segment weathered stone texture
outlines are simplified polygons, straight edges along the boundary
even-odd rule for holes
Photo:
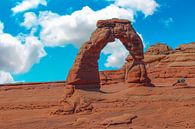
[[[187,82],[192,84],[193,81],[195,77],[195,43],[190,43],[181,45],[174,50],[172,49],[168,46],[164,44],[160,43],[153,45],[149,48],[148,49],[144,56],[145,57],[143,61],[144,61],[145,65],[140,63],[132,68],[126,77],[126,78],[130,77],[127,80],[131,79],[131,82],[135,81],[139,78],[133,78],[140,75],[140,70],[142,67],[144,71],[145,70],[145,66],[146,64],[147,72],[141,72],[146,74],[144,78],[147,78],[147,75],[155,84],[155,82],[162,83],[170,82],[175,83],[175,81],[179,78],[184,77],[187,81]],[[126,59],[127,61],[123,67],[121,69],[113,71],[108,71],[104,72],[104,78],[108,79],[106,81],[101,77],[101,82],[108,85],[110,84],[123,82],[124,78],[120,78],[125,76],[127,70],[128,70],[129,66],[132,66],[133,62],[133,58],[130,54]],[[100,74],[102,77],[102,72],[100,72]],[[112,74],[112,76],[109,75]],[[140,80],[142,80],[141,77]]]
[[[101,20],[97,22],[97,28],[92,34],[89,41],[87,42],[81,47],[76,59],[68,75],[67,80],[67,84],[76,86],[76,88],[99,88],[100,84],[100,80],[98,68],[98,62],[97,62],[99,58],[101,50],[106,46],[108,42],[113,42],[116,38],[120,40],[131,55],[133,59],[133,65],[128,68],[127,67],[128,71],[126,74],[124,78],[126,82],[142,83],[146,83],[150,82],[149,77],[148,79],[145,67],[145,66],[142,60],[144,58],[143,47],[142,41],[131,25],[131,22],[127,20],[113,19],[109,19],[111,20]]]

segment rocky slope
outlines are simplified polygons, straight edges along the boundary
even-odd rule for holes
[[[195,43],[192,43],[184,44],[178,47],[174,50],[172,49],[168,46],[164,44],[159,43],[155,45],[154,45],[149,48],[145,54],[144,62],[146,63],[146,66],[148,73],[149,78],[151,79],[153,83],[164,83],[168,82],[172,83],[176,82],[178,78],[184,77],[188,83],[193,84],[191,83],[195,83],[194,79],[195,77]],[[104,84],[111,84],[121,82],[125,81],[124,80],[125,71],[126,65],[132,64],[131,63],[131,56],[127,56],[127,61],[125,64],[121,69],[112,71],[104,71],[100,72],[101,83]]]

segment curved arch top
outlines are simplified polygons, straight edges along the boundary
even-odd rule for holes
[[[69,85],[73,85],[77,88],[81,89],[96,88],[100,88],[100,80],[98,68],[98,58],[99,60],[101,50],[110,42],[113,42],[116,38],[120,40],[131,55],[134,61],[133,65],[128,70],[126,75],[125,76],[125,81],[129,83],[133,82],[134,83],[141,83],[150,82],[150,80],[147,76],[147,72],[146,71],[145,66],[142,60],[144,57],[143,49],[143,45],[141,39],[135,31],[132,26],[130,21],[122,19],[110,19],[108,20],[99,20],[97,23],[97,28],[92,34],[89,41],[88,41],[81,47],[74,63],[72,67],[69,72],[66,82]],[[136,71],[132,68],[137,67],[135,68],[139,71]]]

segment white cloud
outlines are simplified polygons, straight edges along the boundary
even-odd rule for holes
[[[26,72],[31,68],[33,64],[38,63],[41,58],[46,54],[43,48],[43,46],[41,42],[35,37],[30,35],[31,36],[25,36],[15,37],[7,33],[3,33],[5,32],[1,33],[0,34],[0,71],[3,71],[17,74]]]
[[[73,12],[71,15],[58,16],[60,15],[50,12],[41,12],[39,16],[39,24],[41,25],[42,29],[40,36],[41,39],[43,43],[47,46],[63,46],[67,44],[72,44],[76,46],[76,47],[80,47],[83,43],[84,42],[88,40],[92,32],[95,30],[96,26],[96,22],[101,19],[107,19],[116,17],[117,18],[123,18],[133,20],[133,12],[118,7],[114,5],[111,5],[103,9],[97,11],[93,11],[92,9],[87,6],[81,10]]]
[[[32,12],[25,13],[24,17],[24,21],[21,25],[25,26],[28,29],[33,28],[37,25],[41,26],[40,38],[43,43],[47,46],[53,47],[58,46],[64,46],[68,44],[72,44],[77,47],[80,47],[83,43],[89,39],[91,33],[95,30],[96,26],[96,22],[101,19],[120,18],[124,19],[128,19],[132,21],[134,21],[134,17],[136,13],[138,10],[142,12],[147,15],[152,14],[155,10],[158,4],[153,0],[146,0],[146,3],[142,0],[136,0],[137,2],[134,0],[131,1],[133,2],[129,2],[129,0],[125,3],[119,0],[117,0],[115,3],[108,6],[102,9],[96,11],[92,10],[89,6],[84,7],[80,10],[74,12],[70,15],[62,15],[62,16],[56,13],[54,13],[50,11],[46,11],[40,12],[39,16],[37,16]],[[133,9],[133,7],[137,8],[137,10]],[[132,7],[131,9],[130,6],[132,6]],[[125,7],[128,6],[128,8]]]
[[[15,82],[14,81],[14,80],[11,74],[7,72],[1,71],[0,72],[0,84],[9,83]]]
[[[125,61],[125,59],[129,53],[125,47],[124,46],[119,39],[116,39],[116,41],[111,43],[108,43],[104,48],[102,51],[102,53],[107,54],[105,55],[109,55],[107,59],[106,58],[106,63],[104,64],[106,67],[110,67],[119,68],[123,66]]]
[[[30,28],[36,27],[37,23],[37,18],[35,14],[36,13],[30,12],[28,12],[24,14],[24,22],[20,24],[22,25],[20,26],[23,26],[27,28],[28,29],[32,29]]]
[[[158,3],[154,0],[115,0],[115,4],[120,7],[132,9],[136,11],[140,11],[144,13],[146,15],[144,16],[152,15],[155,11],[157,7],[159,7]]]
[[[13,12],[13,13],[17,13],[26,11],[30,9],[34,9],[38,7],[40,5],[46,6],[47,5],[47,1],[45,0],[23,0],[23,1],[11,9]]]
[[[120,40],[116,39],[115,42],[109,43],[106,45],[102,51],[103,54],[108,55],[109,55],[107,59],[106,58],[106,63],[104,65],[107,67],[120,68],[124,65],[126,57],[128,56],[129,52],[124,46],[121,42]],[[147,44],[145,42],[142,35],[139,33],[137,33],[140,37],[142,40],[144,46],[145,48]]]
[[[39,17],[32,13],[25,14],[24,18],[25,18],[24,22],[21,24],[28,29],[30,28],[34,28],[34,26],[41,26],[40,36],[41,42],[43,42],[45,46],[51,47],[60,46],[64,46],[68,44],[72,44],[79,48],[85,41],[89,40],[91,33],[95,30],[96,26],[96,22],[101,19],[120,18],[124,19],[128,19],[134,22],[134,17],[138,11],[142,12],[145,16],[152,15],[156,9],[159,5],[153,0],[115,0],[114,3],[102,9],[95,11],[88,6],[84,7],[80,10],[76,11],[69,15],[60,15],[56,13],[49,11],[40,12]],[[106,67],[121,67],[121,64],[123,64],[126,57],[126,51],[123,47],[119,46],[112,51],[106,49],[102,52],[111,54],[107,60]],[[117,54],[119,50],[124,54],[120,58]],[[114,48],[115,43],[107,45]],[[31,17],[35,20],[30,21]],[[120,44],[118,43],[116,46]]]

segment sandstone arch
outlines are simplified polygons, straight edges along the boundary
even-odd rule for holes
[[[111,19],[107,20],[99,20],[97,23],[97,28],[92,34],[89,41],[88,41],[81,47],[79,52],[73,65],[69,73],[66,81],[67,85],[73,85],[77,88],[85,89],[86,88],[99,88],[100,86],[100,80],[98,68],[98,62],[97,62],[99,58],[101,50],[105,47],[108,42],[113,42],[116,38],[120,40],[131,55],[133,60],[133,64],[127,68],[127,71],[125,77],[125,81],[128,83],[150,83],[150,79],[147,76],[147,74],[144,63],[142,60],[144,57],[143,49],[143,45],[141,40],[140,38],[133,28],[130,21],[121,19]]]

